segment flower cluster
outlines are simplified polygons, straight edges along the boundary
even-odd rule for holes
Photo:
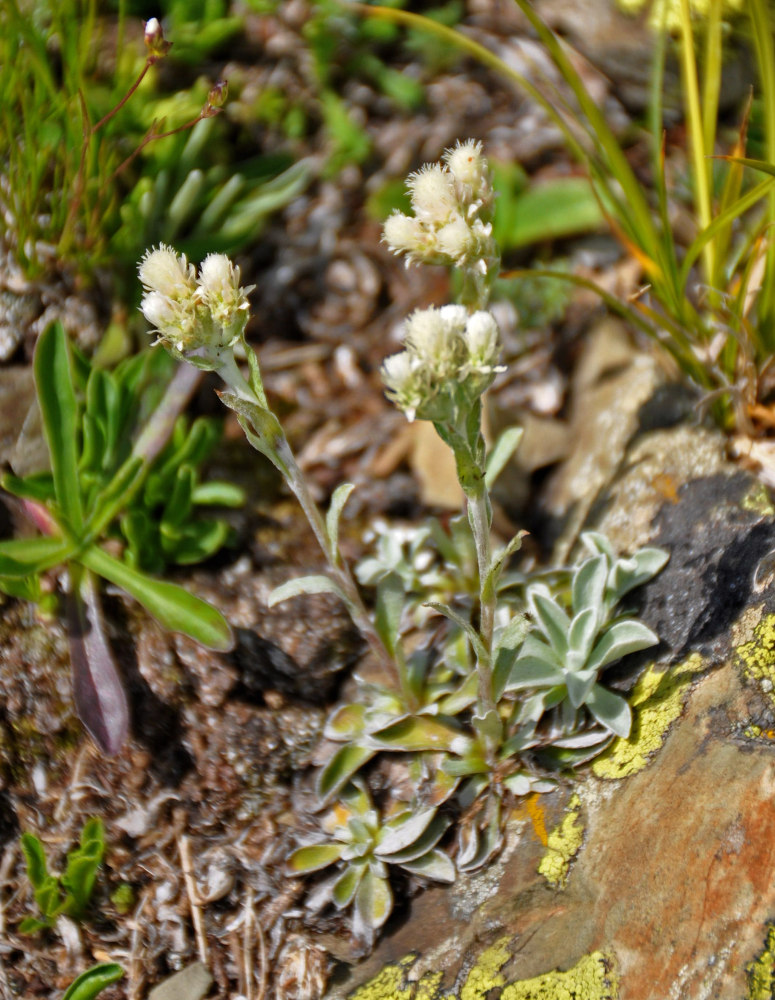
[[[406,350],[387,358],[383,364],[381,372],[388,396],[412,422],[415,418],[439,420],[450,390],[457,391],[463,389],[471,399],[478,398],[492,382],[497,371],[504,370],[498,367],[500,348],[498,328],[492,313],[484,311],[469,313],[465,307],[458,305],[446,306],[415,311],[407,320],[405,338]]]
[[[158,339],[176,356],[203,367],[218,367],[220,352],[232,348],[243,334],[248,317],[249,304],[247,296],[254,286],[240,287],[240,270],[223,254],[210,254],[201,265],[198,277],[194,265],[188,263],[185,255],[178,255],[170,246],[162,245],[146,253],[139,266],[139,275],[144,291],[140,309],[159,335]]]
[[[469,140],[445,151],[443,164],[427,164],[409,177],[407,184],[411,197],[413,216],[408,216],[396,211],[385,221],[384,238],[393,253],[407,255],[407,265],[413,262],[459,266],[486,275],[498,259],[497,247],[492,237],[491,220],[494,196],[487,162],[482,153],[482,143]]]

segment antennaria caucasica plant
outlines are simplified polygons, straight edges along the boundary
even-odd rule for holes
[[[452,451],[465,500],[465,517],[448,532],[433,524],[408,544],[384,534],[382,547],[359,567],[359,579],[376,587],[372,614],[338,546],[339,523],[352,484],[337,487],[325,515],[319,510],[265,394],[257,356],[244,339],[250,289],[240,286],[240,272],[225,255],[210,254],[198,269],[167,245],[149,251],[140,264],[144,313],[170,354],[199,368],[216,372],[226,384],[220,400],[236,413],[249,442],[277,468],[300,503],[327,562],[328,573],[290,581],[273,592],[270,604],[303,594],[333,592],[342,599],[370,647],[377,668],[369,679],[357,678],[359,699],[334,709],[324,734],[338,746],[317,779],[320,804],[329,806],[322,832],[291,854],[289,868],[299,876],[335,866],[335,872],[309,895],[309,908],[354,906],[354,929],[367,943],[386,920],[392,907],[388,870],[394,864],[415,876],[451,880],[455,866],[439,846],[452,819],[456,821],[456,868],[467,871],[481,866],[501,846],[503,799],[554,788],[553,770],[585,761],[630,729],[630,706],[601,682],[601,673],[625,654],[653,646],[658,638],[644,625],[617,613],[619,599],[661,570],[668,556],[649,548],[628,559],[617,558],[602,535],[584,536],[590,555],[576,567],[558,574],[553,590],[534,583],[524,595],[504,570],[520,544],[522,533],[494,552],[489,489],[519,443],[519,429],[508,429],[488,456],[482,429],[482,397],[501,370],[499,331],[487,304],[500,257],[492,235],[493,190],[480,143],[469,141],[445,152],[442,163],[426,166],[409,177],[412,215],[394,214],[385,225],[386,243],[409,262],[443,264],[460,270],[460,303],[416,311],[406,321],[405,350],[385,360],[381,374],[389,397],[411,420],[429,420]],[[366,783],[368,762],[388,752],[404,764],[408,780],[374,803]],[[447,619],[442,642],[417,637],[419,612]],[[472,601],[458,603],[447,584],[470,577],[474,561]],[[249,374],[244,376],[234,355],[237,347],[246,354]]]

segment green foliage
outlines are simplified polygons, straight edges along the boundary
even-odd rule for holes
[[[124,975],[124,971],[121,966],[115,963],[100,963],[88,969],[74,980],[63,996],[61,1000],[92,1000],[104,989],[121,979]]]
[[[25,859],[28,877],[33,888],[35,900],[41,917],[28,916],[19,923],[19,932],[30,934],[55,926],[57,918],[62,915],[78,920],[83,919],[93,892],[98,870],[103,858],[105,849],[103,823],[98,817],[91,817],[83,826],[78,847],[67,854],[65,873],[59,876],[49,873],[45,852],[41,841],[32,833],[24,833],[21,838],[21,846]]]
[[[226,122],[214,116],[200,121],[188,132],[171,137],[163,143],[150,147],[143,161],[143,174],[120,208],[121,222],[111,240],[111,248],[116,255],[133,264],[144,249],[154,244],[178,242],[186,253],[196,258],[210,252],[235,253],[258,239],[270,215],[299,195],[309,182],[310,172],[306,163],[293,163],[288,156],[262,156],[241,163],[232,161]]]
[[[381,818],[364,786],[354,781],[345,788],[337,805],[323,821],[322,826],[330,840],[298,848],[291,855],[287,863],[294,874],[307,874],[337,864],[336,874],[316,890],[313,908],[319,908],[331,901],[339,910],[353,905],[353,932],[359,941],[372,941],[375,932],[385,923],[393,908],[393,897],[388,877],[388,865],[395,865],[415,875],[443,882],[454,882],[455,870],[450,858],[436,846],[450,823],[437,814],[437,803],[423,808],[408,804],[388,817]]]
[[[24,500],[38,524],[46,524],[47,537],[0,542],[0,588],[17,596],[33,597],[41,592],[40,575],[61,566],[68,567],[71,584],[68,607],[77,706],[82,719],[103,748],[114,753],[123,741],[127,723],[126,703],[107,643],[99,626],[100,613],[92,573],[109,581],[137,599],[164,627],[181,632],[212,648],[229,649],[233,638],[227,622],[217,610],[178,585],[154,579],[137,567],[195,561],[216,551],[229,533],[223,522],[197,519],[194,514],[197,503],[242,502],[241,492],[225,484],[199,484],[197,466],[216,441],[212,425],[198,422],[189,429],[180,421],[164,449],[165,426],[148,421],[138,437],[137,416],[148,416],[141,399],[160,373],[158,360],[138,356],[123,363],[113,374],[91,367],[71,349],[61,324],[55,323],[39,337],[34,364],[36,388],[51,465],[51,473],[22,478],[4,476],[3,487]],[[116,530],[127,540],[123,560],[101,546]]]

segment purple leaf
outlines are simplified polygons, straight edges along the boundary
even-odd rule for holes
[[[71,658],[74,701],[79,718],[101,750],[111,756],[119,752],[127,736],[129,723],[129,713],[127,699],[105,631],[99,596],[92,575],[86,572],[80,588],[74,587],[66,601],[66,615]]]

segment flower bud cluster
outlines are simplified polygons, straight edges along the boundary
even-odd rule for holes
[[[394,253],[407,255],[407,265],[413,262],[459,266],[486,275],[497,259],[497,248],[492,237],[491,220],[494,196],[489,170],[480,142],[469,140],[445,151],[442,164],[427,164],[408,178],[407,186],[410,193],[413,215],[409,216],[396,211],[385,221],[383,238]]]
[[[492,382],[496,373],[503,370],[498,364],[500,352],[499,332],[494,318],[490,312],[480,311],[470,314],[464,306],[448,305],[440,308],[433,307],[413,313],[406,322],[405,350],[386,359],[380,372],[389,398],[404,412],[411,423],[415,418],[435,420],[444,419],[449,398],[462,391],[470,401],[479,397]]]
[[[139,276],[144,289],[140,310],[159,335],[158,339],[175,355],[207,367],[218,362],[219,352],[233,347],[243,334],[248,319],[249,305],[247,297],[254,286],[240,287],[240,270],[224,254],[209,254],[201,265],[198,277],[194,265],[188,263],[185,255],[178,255],[173,248],[163,244],[146,253],[139,265]]]

